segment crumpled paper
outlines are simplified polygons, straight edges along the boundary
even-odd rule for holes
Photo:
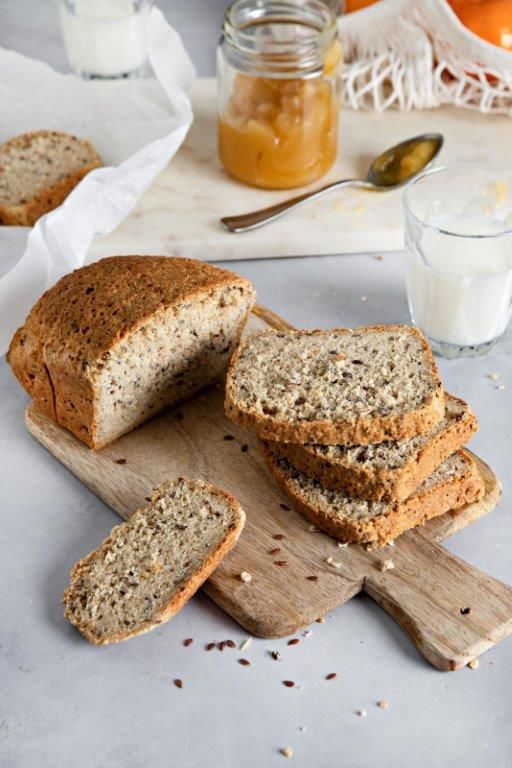
[[[111,232],[129,213],[139,198],[174,155],[184,140],[193,118],[189,94],[195,75],[194,68],[178,34],[166,21],[160,10],[153,8],[148,25],[149,58],[156,79],[120,81],[84,81],[72,75],[59,74],[46,64],[0,47],[0,141],[36,129],[60,130],[90,139],[101,156],[104,166],[88,174],[59,208],[42,217],[31,230],[17,227],[0,227],[0,355],[5,352],[12,336],[40,295],[66,273],[84,264],[93,238]]]

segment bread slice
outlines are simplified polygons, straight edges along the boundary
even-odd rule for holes
[[[265,331],[249,337],[234,356],[228,373],[226,391],[226,411],[232,420],[254,430],[260,437],[281,442],[362,445],[411,437],[431,431],[444,415],[444,393],[429,345],[419,330],[403,325],[320,331]]]
[[[167,621],[178,612],[215,569],[228,551],[235,545],[244,525],[245,515],[236,498],[214,486],[202,481],[179,478],[157,487],[149,504],[133,513],[128,521],[116,527],[97,549],[75,564],[71,572],[71,582],[63,597],[66,618],[92,643],[100,645],[116,642],[147,632]]]
[[[464,401],[445,393],[446,406],[444,418],[427,434],[404,439],[365,446],[327,446],[311,444],[276,443],[276,452],[288,459],[296,467],[317,480],[327,488],[341,490],[354,497],[372,500],[404,500],[452,453],[466,444],[478,427],[476,416]]]
[[[40,299],[12,340],[7,358],[15,374],[40,409],[90,447],[101,448],[168,406],[185,398],[224,375],[256,296],[250,282],[228,271],[191,259],[144,256],[108,257],[78,270],[63,278]]]
[[[320,529],[342,542],[372,543],[383,545],[407,530],[425,522],[429,519],[482,498],[484,494],[484,485],[475,463],[467,452],[460,450],[450,456],[404,501],[385,502],[356,499],[336,490],[325,489],[320,483],[294,467],[286,458],[279,456],[270,442],[261,444],[267,464],[281,486],[293,501],[298,511],[308,520]]]
[[[18,136],[0,145],[0,225],[32,226],[44,214],[59,206],[71,191],[88,172],[102,164],[98,154],[90,142],[62,132],[41,130]]]

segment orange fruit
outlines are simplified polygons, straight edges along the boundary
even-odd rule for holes
[[[512,50],[512,0],[449,0],[452,8],[464,26],[483,39],[497,46]]]
[[[373,4],[379,0],[345,0],[345,12],[348,13],[354,12]]]

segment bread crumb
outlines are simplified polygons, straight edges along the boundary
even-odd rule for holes
[[[488,375],[488,377],[493,381],[497,381],[499,377],[498,373],[494,372],[493,372]]]
[[[467,666],[473,670],[476,670],[479,666],[479,662],[478,658],[476,658],[468,662]]]
[[[357,715],[360,717],[366,717],[367,715],[367,713],[365,709],[359,709],[361,710],[357,710]]]
[[[252,579],[252,575],[248,572],[246,571],[242,571],[239,577],[242,582],[246,583],[250,583]]]
[[[496,387],[497,390],[501,391],[506,389],[506,385],[505,384],[501,384]]]
[[[240,650],[244,650],[248,648],[252,642],[252,637],[249,637],[243,641],[239,646]]]
[[[386,711],[389,707],[389,702],[386,700],[380,700],[377,702],[377,706],[382,709],[386,709]]]
[[[289,746],[287,746],[282,748],[281,749],[280,751],[283,756],[287,758],[291,758],[293,755],[293,749]]]
[[[382,560],[379,566],[381,572],[385,572],[389,570],[391,570],[395,568],[393,560],[390,559]]]
[[[325,624],[326,622],[325,618],[323,617],[321,617],[317,619],[316,622],[320,624]]]
[[[387,542],[387,546],[394,547],[395,545],[395,541],[393,540],[389,540],[391,541]]]
[[[367,301],[367,296],[364,295],[360,297],[361,302],[363,302],[363,303]]]
[[[326,562],[329,564],[332,564],[333,560],[332,556],[330,556],[326,558]]]
[[[338,548],[344,548],[348,547],[348,542],[338,542],[337,544]]]

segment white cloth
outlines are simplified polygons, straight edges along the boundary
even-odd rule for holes
[[[155,8],[151,12],[148,28],[149,57],[156,79],[106,82],[95,81],[85,82],[72,75],[61,75],[42,63],[0,48],[0,142],[23,132],[40,128],[61,130],[91,139],[106,166],[88,174],[59,208],[42,217],[32,230],[0,226],[0,301],[0,354],[4,353],[13,334],[39,296],[65,273],[83,265],[93,238],[110,232],[126,217],[142,194],[167,164],[181,145],[192,122],[192,110],[188,94],[195,76],[194,68],[177,33],[166,21],[160,11]],[[5,274],[2,264],[4,257],[13,268]]]

